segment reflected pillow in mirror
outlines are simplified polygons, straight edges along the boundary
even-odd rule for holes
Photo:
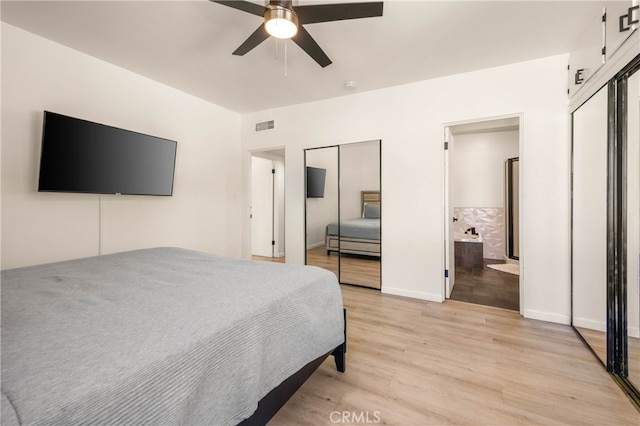
[[[380,205],[372,204],[365,203],[364,206],[362,218],[376,219],[380,219]]]

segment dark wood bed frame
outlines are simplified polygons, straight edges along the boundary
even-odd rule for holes
[[[347,318],[346,309],[343,309],[344,319],[344,342],[331,352],[325,354],[310,362],[284,381],[277,387],[273,389],[264,397],[259,401],[257,409],[252,416],[242,421],[239,425],[245,426],[264,425],[283,407],[290,398],[315,371],[324,361],[328,356],[333,355],[335,361],[336,367],[339,372],[344,373],[346,369],[345,361],[347,348]]]

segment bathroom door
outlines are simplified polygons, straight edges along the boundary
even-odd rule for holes
[[[445,241],[445,297],[450,298],[455,282],[455,264],[454,241],[454,223],[457,219],[454,216],[453,179],[453,137],[449,127],[445,127],[444,131],[445,147],[445,231],[446,236]]]

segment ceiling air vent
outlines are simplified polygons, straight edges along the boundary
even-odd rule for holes
[[[275,127],[275,122],[274,120],[271,120],[267,121],[256,123],[255,128],[256,132],[264,131],[274,129]]]

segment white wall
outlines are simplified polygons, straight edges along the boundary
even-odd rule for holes
[[[120,68],[6,24],[2,24],[2,269],[93,255],[104,253],[154,246],[180,246],[235,257],[240,256],[240,173],[236,165],[240,163],[240,115]],[[89,195],[36,192],[43,110],[48,110],[178,141],[173,197],[107,196]]]
[[[569,249],[570,151],[567,109],[567,54],[542,59],[321,101],[242,115],[243,183],[246,195],[249,182],[250,150],[286,145],[286,168],[287,262],[304,263],[304,189],[303,148],[382,139],[382,192],[384,196],[382,288],[384,292],[437,301],[444,300],[444,211],[443,128],[445,124],[522,113],[523,138],[520,142],[523,196],[523,219],[521,246],[524,316],[569,324],[570,304]],[[275,118],[278,129],[268,134],[255,134],[254,123]],[[242,254],[249,256],[250,224],[243,220]],[[243,210],[249,209],[249,200],[244,196]]]
[[[454,207],[495,207],[504,208],[504,162],[509,158],[518,157],[519,140],[519,131],[487,132],[455,135],[455,141],[452,145],[454,152],[453,176],[454,182]]]

